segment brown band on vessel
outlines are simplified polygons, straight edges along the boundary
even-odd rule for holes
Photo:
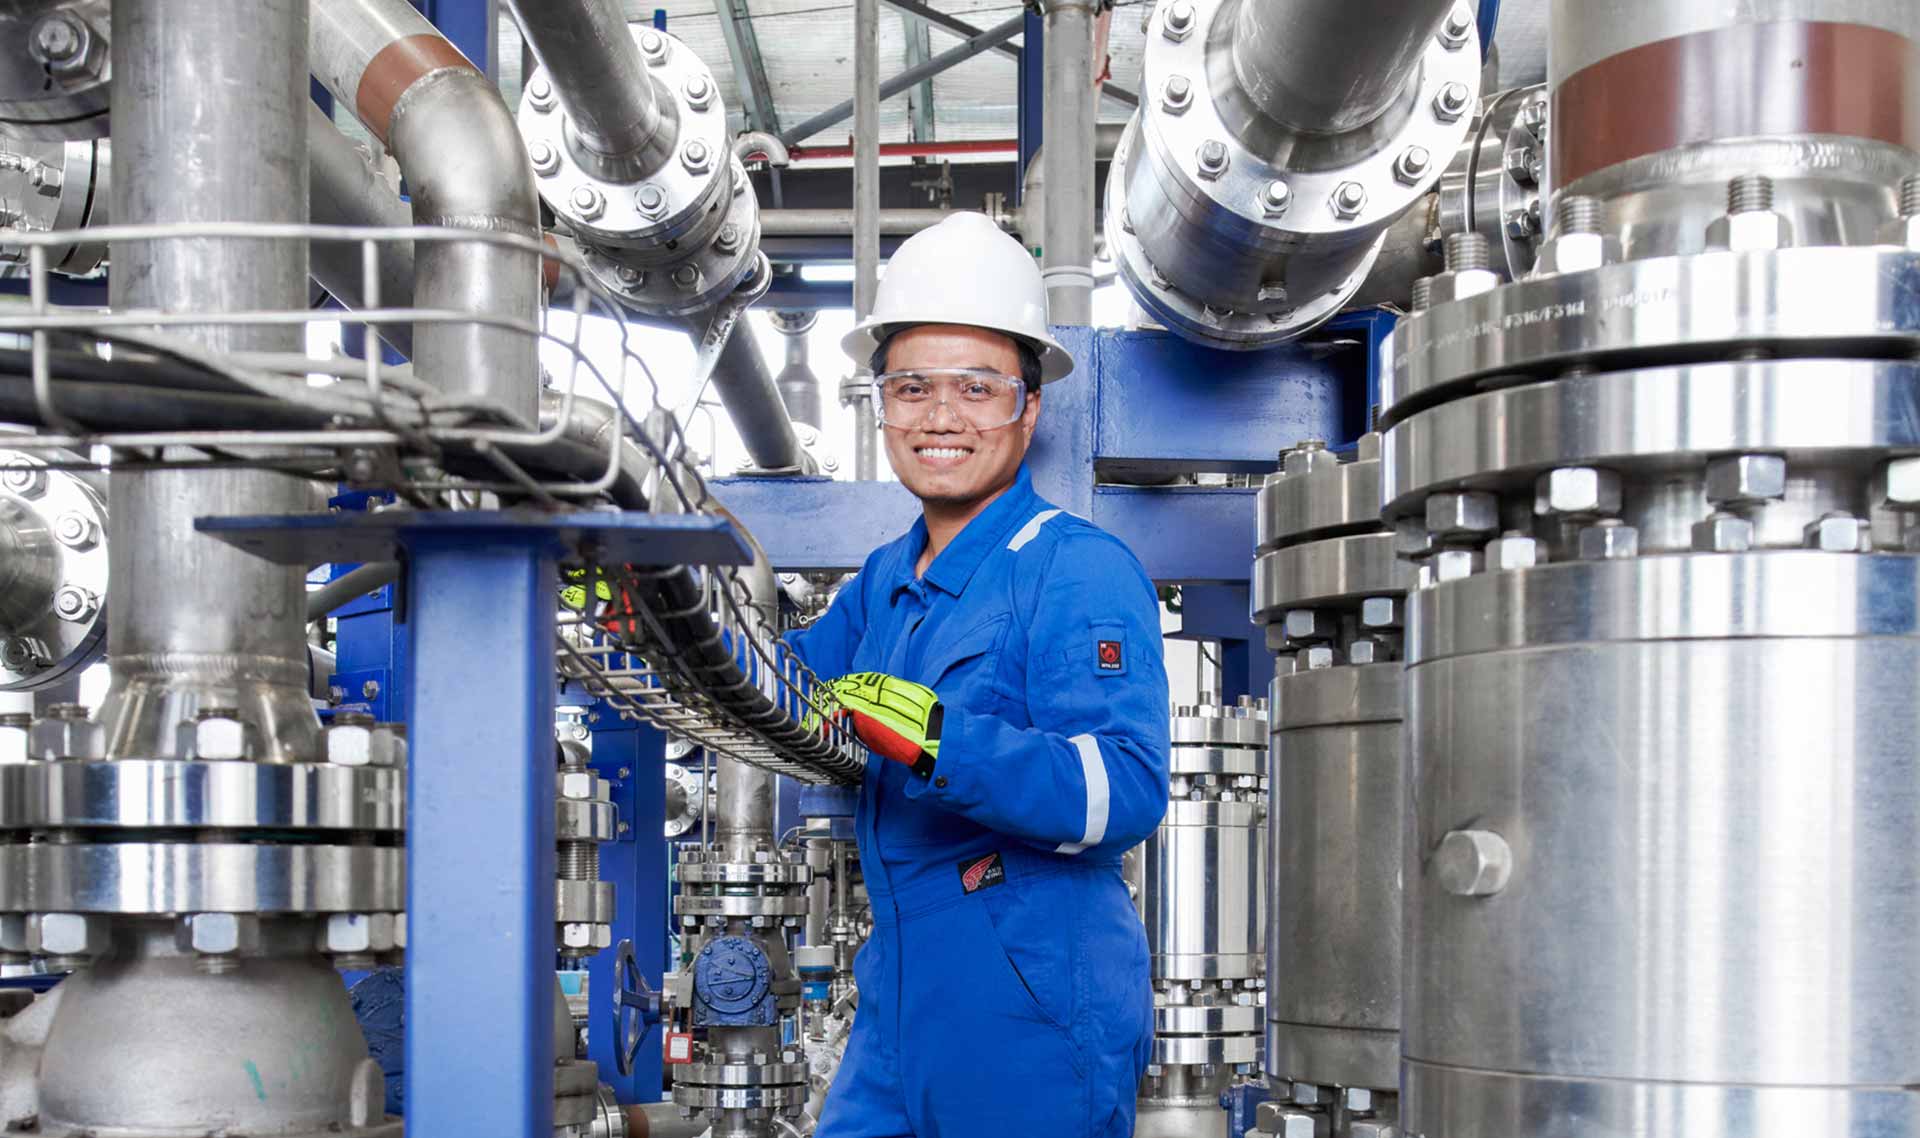
[[[1848,23],[1784,21],[1740,24],[1645,44],[1593,64],[1565,79],[1552,94],[1553,184],[1562,188],[1584,176],[1628,160],[1710,139],[1822,134],[1874,140],[1920,150],[1920,44],[1889,30]]]
[[[388,141],[390,122],[394,109],[405,92],[424,75],[437,70],[456,68],[478,71],[454,45],[439,34],[422,33],[395,40],[380,50],[366,66],[355,93],[356,116],[384,143]]]
[[[557,241],[552,234],[542,234],[543,242],[555,255],[542,257],[542,273],[545,290],[549,295],[557,288],[560,278],[562,264],[558,256],[559,248]]]

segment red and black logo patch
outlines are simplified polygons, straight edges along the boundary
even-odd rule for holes
[[[958,866],[963,892],[970,895],[983,889],[1004,884],[1007,878],[1001,854],[996,852],[982,857],[972,858],[962,862]]]
[[[1098,640],[1097,645],[1097,666],[1104,671],[1120,671],[1124,669],[1123,643],[1118,640]]]

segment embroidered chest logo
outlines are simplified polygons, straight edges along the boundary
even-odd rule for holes
[[[1106,671],[1120,671],[1124,668],[1123,646],[1120,640],[1100,640],[1097,644],[1097,664],[1100,669]]]
[[[970,859],[958,865],[964,894],[971,894],[983,889],[1004,884],[1006,877],[1004,865],[1000,854],[996,852],[981,858]]]

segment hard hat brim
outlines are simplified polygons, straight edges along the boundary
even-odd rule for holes
[[[927,319],[903,319],[898,316],[883,320],[871,318],[859,324],[842,338],[841,347],[859,368],[867,366],[882,340],[897,331],[925,324],[938,324],[979,328],[1007,336],[1032,348],[1038,355],[1043,385],[1068,377],[1075,370],[1075,362],[1071,354],[1051,336],[1036,336],[993,325],[930,315]]]

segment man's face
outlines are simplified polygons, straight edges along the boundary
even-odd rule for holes
[[[884,428],[887,455],[899,480],[920,500],[956,505],[970,504],[1010,486],[1032,440],[1041,401],[1037,392],[1027,396],[1022,416],[1006,426],[985,430],[976,429],[945,403],[936,404],[922,421]],[[888,371],[945,368],[985,368],[1016,379],[1020,378],[1020,357],[1014,341],[1004,335],[968,326],[920,325],[899,333],[890,341],[885,366]]]

